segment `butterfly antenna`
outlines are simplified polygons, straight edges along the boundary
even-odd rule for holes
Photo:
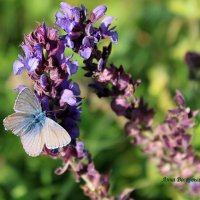
[[[46,111],[48,113],[54,112],[63,111],[65,109],[56,109],[58,110]]]

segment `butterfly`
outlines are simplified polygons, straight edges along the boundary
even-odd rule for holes
[[[71,138],[67,131],[61,126],[53,120],[45,116],[47,115],[43,112],[40,104],[38,99],[30,88],[27,87],[21,90],[16,99],[14,107],[15,112],[4,119],[3,122],[5,130],[10,130],[16,135],[20,137],[25,152],[31,156],[39,156],[45,144],[48,149],[53,149],[65,146],[71,142]]]

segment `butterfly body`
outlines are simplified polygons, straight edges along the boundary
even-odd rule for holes
[[[25,133],[31,131],[34,127],[39,126],[41,130],[43,126],[44,126],[46,118],[45,112],[39,112],[41,113],[36,113],[31,116],[32,118],[31,122],[30,123],[30,124],[25,127],[24,126],[24,130],[22,130],[21,135],[25,135],[22,133]]]
[[[44,112],[40,112],[42,113],[38,113],[34,115],[34,118],[33,123],[39,123],[43,124],[45,120],[46,116]]]
[[[71,138],[67,131],[57,123],[51,119],[46,116],[45,112],[43,112],[40,104],[37,98],[33,92],[28,88],[24,88],[19,94],[15,102],[14,109],[16,112],[9,116],[4,119],[3,123],[6,130],[12,130],[13,134],[20,136],[22,144],[26,152],[31,156],[38,156],[42,151],[45,144],[48,149],[53,149],[65,146],[69,144],[71,140]]]

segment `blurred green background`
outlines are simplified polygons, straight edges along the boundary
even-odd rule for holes
[[[173,99],[176,89],[181,90],[185,97],[187,105],[195,109],[198,109],[200,95],[199,84],[188,79],[188,70],[184,60],[184,53],[189,50],[200,52],[200,0],[115,0],[103,1],[69,0],[68,3],[78,7],[82,2],[90,11],[100,4],[106,4],[108,8],[107,14],[118,18],[115,22],[119,35],[119,45],[114,45],[110,61],[118,65],[123,64],[126,70],[132,74],[134,79],[141,79],[142,83],[136,93],[138,97],[142,96],[156,110],[155,123],[161,122],[167,110],[175,106]],[[135,187],[134,196],[136,200],[180,200],[193,199],[184,192],[180,192],[170,185],[161,184],[162,176],[160,176],[154,164],[143,155],[138,147],[131,146],[122,131],[124,120],[114,115],[109,107],[109,102],[104,99],[100,100],[87,89],[88,80],[82,77],[84,72],[81,68],[75,78],[81,83],[83,102],[82,120],[80,123],[81,137],[92,154],[97,169],[103,173],[111,173],[111,193],[117,194],[126,187]],[[10,133],[5,132],[0,122],[1,133],[0,142],[0,200],[51,200],[89,199],[84,197],[80,188],[81,183],[76,183],[72,174],[67,172],[61,176],[54,175],[54,171],[62,162],[44,157],[32,158],[25,154],[18,138]],[[60,1],[42,0],[0,0],[0,120],[2,121],[4,117],[13,112],[14,100],[17,94],[13,91],[20,83],[30,84],[24,76],[14,77],[12,73],[12,65],[21,51],[19,45],[23,39],[23,35],[32,31],[38,22],[46,21],[48,26],[53,26],[54,20],[54,15],[59,8]],[[194,131],[194,140],[193,144],[198,151],[200,145],[199,128],[197,125]],[[80,58],[79,65],[82,66]]]

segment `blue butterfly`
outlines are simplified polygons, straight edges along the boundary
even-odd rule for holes
[[[65,146],[71,142],[71,138],[67,131],[57,123],[50,118],[46,117],[45,112],[43,112],[40,104],[37,98],[31,89],[26,87],[21,91],[16,99],[15,103],[14,108],[15,113],[10,115],[3,120],[3,123],[6,130],[12,130],[13,134],[20,136],[23,147],[27,154],[31,156],[39,156],[45,144],[48,149],[53,149]]]

